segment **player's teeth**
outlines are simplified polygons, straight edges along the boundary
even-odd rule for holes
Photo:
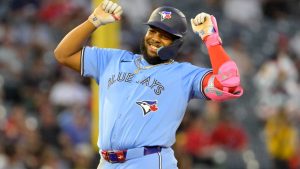
[[[152,45],[150,45],[153,49],[157,49],[157,47]]]

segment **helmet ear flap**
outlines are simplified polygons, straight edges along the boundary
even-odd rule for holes
[[[164,60],[168,60],[172,58],[175,58],[177,55],[179,50],[183,44],[183,38],[178,38],[180,39],[176,39],[171,45],[164,47],[160,47],[157,51],[157,53],[160,58],[160,59]]]

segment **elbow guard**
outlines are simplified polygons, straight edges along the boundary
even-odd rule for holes
[[[228,100],[240,97],[243,93],[243,89],[240,85],[240,77],[237,66],[234,61],[228,61],[221,65],[221,66],[217,75],[213,75],[209,78],[208,83],[208,85],[204,88],[204,92],[206,96],[212,100],[217,101],[221,101]],[[223,88],[221,89],[215,87],[214,83],[215,79],[219,81]],[[229,92],[229,88],[235,88],[233,92]]]

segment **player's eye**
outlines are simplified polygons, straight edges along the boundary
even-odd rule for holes
[[[167,40],[171,38],[167,36],[163,34],[162,33],[161,38]]]
[[[151,33],[155,33],[156,31],[153,29],[149,29],[150,34]]]
[[[166,40],[172,40],[172,37],[166,34],[161,34],[161,39]]]

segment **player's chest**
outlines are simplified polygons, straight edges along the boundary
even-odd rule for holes
[[[156,95],[160,95],[165,92],[172,89],[176,86],[176,75],[174,78],[174,72],[170,70],[170,65],[163,65],[151,67],[144,67],[142,68],[138,66],[133,62],[128,62],[122,61],[118,66],[114,66],[108,67],[101,78],[101,83],[105,89],[114,92],[122,92],[126,90],[137,93],[147,93]]]
[[[144,72],[135,73],[133,72],[120,71],[116,71],[114,72],[106,73],[104,77],[103,76],[102,81],[105,86],[106,90],[117,92],[119,91],[120,92],[125,90],[133,92],[141,92],[139,93],[146,92],[151,92],[156,95],[160,95],[162,92],[166,90],[166,87],[168,83],[168,81],[164,80],[165,79],[161,77],[154,74],[156,73]]]

